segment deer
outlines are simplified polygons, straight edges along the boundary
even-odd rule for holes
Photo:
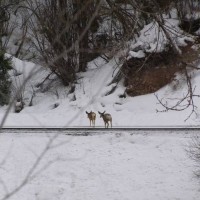
[[[111,114],[107,113],[105,113],[105,111],[102,113],[98,111],[99,115],[100,113],[100,119],[102,117],[104,121],[105,125],[105,128],[108,128],[109,124],[110,121],[110,125],[112,129],[112,118]]]
[[[93,125],[91,126],[95,127],[96,113],[92,112],[93,111],[89,112],[86,111],[86,113],[90,121],[90,126]]]

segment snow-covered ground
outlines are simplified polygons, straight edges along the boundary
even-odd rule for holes
[[[0,133],[0,200],[10,199],[15,200],[93,200],[179,200],[198,200],[200,195],[200,187],[199,182],[194,175],[195,164],[189,157],[186,152],[192,137],[197,133],[183,131],[178,133],[174,131],[158,132],[138,131],[134,132],[118,131],[103,132],[99,130],[95,134],[87,136],[71,136],[60,133],[56,134],[50,133]],[[97,113],[96,127],[104,127],[103,120],[99,118],[98,111],[111,113],[113,120],[113,127],[137,127],[142,126],[147,127],[158,126],[167,127],[175,126],[200,127],[200,103],[199,98],[194,97],[195,112],[186,122],[185,120],[191,113],[192,108],[179,112],[174,111],[162,112],[156,112],[163,109],[153,93],[141,96],[121,98],[124,94],[123,78],[118,84],[112,82],[114,76],[121,67],[121,58],[144,57],[146,52],[163,51],[168,44],[168,40],[155,23],[146,25],[136,40],[128,42],[126,49],[119,52],[107,62],[100,57],[88,63],[88,68],[86,72],[77,74],[78,79],[75,85],[75,90],[70,92],[70,87],[64,87],[53,74],[41,87],[37,87],[48,75],[51,71],[33,63],[22,61],[16,58],[12,58],[14,70],[10,71],[13,88],[12,95],[23,85],[22,92],[25,108],[19,113],[15,113],[12,106],[7,117],[5,114],[9,106],[0,107],[0,123],[6,117],[3,127],[85,127],[90,125],[85,111],[93,111]],[[156,92],[159,98],[167,100],[169,106],[187,93],[187,86],[184,76],[177,73],[174,81]],[[174,19],[164,18],[166,26],[170,29],[169,34],[178,51],[180,45],[186,45],[186,41],[191,41],[195,39],[189,35],[185,35],[178,25],[179,23],[176,18],[176,12],[172,12]],[[191,71],[192,82],[195,89],[195,94],[200,95],[200,71]],[[34,92],[33,106],[28,106]],[[24,85],[24,81],[29,75],[33,75],[28,80]],[[195,62],[196,67],[200,67],[199,62]],[[194,45],[194,49],[200,48]],[[127,55],[122,56],[126,51]],[[182,37],[177,37],[178,33]],[[183,104],[187,103],[186,99]]]
[[[87,118],[85,111],[93,111],[97,113],[96,126],[104,127],[103,120],[99,118],[98,111],[102,112],[105,111],[111,114],[113,119],[113,127],[160,126],[168,127],[169,126],[194,126],[196,127],[200,125],[200,103],[199,98],[194,97],[195,112],[186,122],[185,119],[191,114],[192,106],[181,112],[172,111],[164,112],[157,112],[157,110],[163,111],[163,107],[159,104],[154,94],[149,94],[141,96],[121,98],[126,90],[123,84],[123,79],[117,84],[112,82],[114,76],[119,70],[122,63],[120,58],[140,57],[144,57],[146,52],[163,51],[169,42],[156,23],[150,23],[140,32],[140,36],[133,41],[128,42],[127,49],[119,51],[113,58],[106,62],[103,58],[99,57],[88,63],[88,68],[86,72],[77,74],[78,79],[75,85],[75,91],[70,91],[70,87],[65,87],[58,81],[51,81],[56,77],[52,75],[41,87],[37,87],[47,76],[50,72],[49,70],[30,62],[22,61],[16,58],[12,59],[14,70],[10,72],[13,85],[16,91],[17,91],[29,75],[35,73],[24,86],[22,92],[25,104],[25,108],[19,113],[14,113],[13,107],[10,111],[3,126],[8,127],[80,127],[89,126],[89,121]],[[156,92],[160,99],[164,99],[168,101],[167,105],[171,105],[187,93],[187,85],[184,76],[180,74],[176,74],[174,81],[162,88]],[[170,29],[169,33],[177,48],[186,45],[186,41],[193,41],[194,37],[183,32],[178,25],[179,23],[176,17],[177,12],[173,9],[171,14],[172,18],[164,15],[165,23]],[[200,71],[195,71],[190,74],[192,78],[193,88],[195,88],[195,94],[200,95]],[[0,123],[3,119],[8,106],[0,107]],[[33,106],[29,105],[34,90],[35,94],[33,101]],[[188,103],[187,99],[181,103],[184,105]],[[198,60],[195,65],[200,68]],[[193,49],[199,48],[196,44]],[[179,33],[180,37],[173,33]],[[40,72],[35,74],[36,70]]]
[[[77,200],[81,199],[90,200],[100,200],[104,199],[115,200],[130,200],[134,199],[139,200],[198,200],[200,195],[200,185],[193,172],[195,170],[194,163],[187,155],[186,150],[191,141],[191,138],[197,133],[191,132],[174,132],[167,131],[163,132],[157,131],[147,132],[149,131],[124,132],[102,132],[98,131],[94,135],[86,136],[69,136],[61,133],[56,136],[46,152],[34,170],[30,173],[31,177],[36,175],[33,180],[28,181],[19,191],[10,198],[12,200],[48,200],[52,199],[57,200]],[[0,199],[2,199],[6,193],[11,192],[21,184],[34,164],[45,148],[48,142],[54,135],[45,133],[1,133],[0,139],[1,143],[0,148]]]
[[[24,109],[19,113],[15,113],[12,108],[4,124],[4,127],[59,127],[74,126],[78,127],[89,126],[89,121],[86,115],[85,111],[93,111],[97,113],[96,126],[104,126],[103,120],[99,116],[98,111],[103,112],[104,110],[112,115],[113,119],[113,127],[159,126],[199,126],[200,122],[200,103],[199,98],[194,97],[194,102],[196,106],[196,114],[194,113],[186,122],[185,120],[191,112],[192,107],[180,112],[173,111],[163,112],[157,112],[157,110],[164,110],[158,102],[154,94],[142,95],[144,96],[120,98],[120,95],[124,95],[125,88],[123,85],[123,80],[117,84],[110,84],[113,77],[113,72],[117,73],[118,68],[117,61],[114,59],[107,63],[94,67],[96,63],[103,63],[103,61],[95,60],[91,63],[88,63],[94,68],[89,68],[87,72],[80,73],[78,82],[75,86],[76,90],[72,93],[69,93],[69,87],[64,87],[60,82],[55,82],[49,87],[48,91],[44,91],[36,86],[48,75],[49,71],[44,69],[39,66],[32,63],[21,61],[15,58],[13,58],[14,65],[18,72],[22,72],[22,75],[16,76],[12,76],[13,83],[18,88],[23,81],[34,68],[35,71],[39,70],[39,73],[32,77],[25,86],[23,95],[26,104]],[[181,97],[187,92],[186,82],[184,80],[184,76],[177,74],[176,79],[171,83],[157,91],[156,93],[161,99],[164,98],[169,101],[169,104]],[[200,88],[200,72],[196,71],[191,73],[193,85],[195,89],[195,94],[199,94]],[[5,106],[0,108],[0,121],[4,118],[5,111],[9,107]],[[28,106],[33,90],[37,93],[33,99],[33,106]],[[113,87],[116,87],[115,91],[109,95],[107,94]],[[47,80],[46,87],[49,83]],[[187,103],[186,99],[183,104]]]

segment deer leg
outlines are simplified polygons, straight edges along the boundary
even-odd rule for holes
[[[111,127],[112,129],[112,120],[110,121]]]

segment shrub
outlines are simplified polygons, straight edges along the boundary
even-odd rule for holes
[[[11,60],[9,58],[5,58],[5,56],[3,52],[0,52],[0,105],[4,105],[9,103],[10,93],[10,87],[11,83],[9,79],[8,69],[9,71],[12,67],[11,64]]]
[[[186,149],[186,153],[187,152],[189,157],[193,160],[195,164],[195,165],[196,170],[195,168],[194,173],[199,179],[200,177],[200,139],[198,135],[197,135],[193,137],[192,138],[192,139],[190,143],[189,144],[188,148]]]

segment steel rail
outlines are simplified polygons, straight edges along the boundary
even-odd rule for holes
[[[200,134],[200,126],[172,126],[168,127],[164,126],[148,126],[146,127],[139,126],[135,127],[118,127],[110,128],[98,127],[94,128],[88,127],[8,127],[2,128],[0,129],[0,133],[49,133],[54,133],[58,132],[63,133],[69,135],[89,135],[94,133],[105,132],[119,132],[123,131],[128,132],[140,132],[144,131],[149,132],[156,131],[154,132],[163,131],[181,132],[185,131],[189,132],[191,131]]]

